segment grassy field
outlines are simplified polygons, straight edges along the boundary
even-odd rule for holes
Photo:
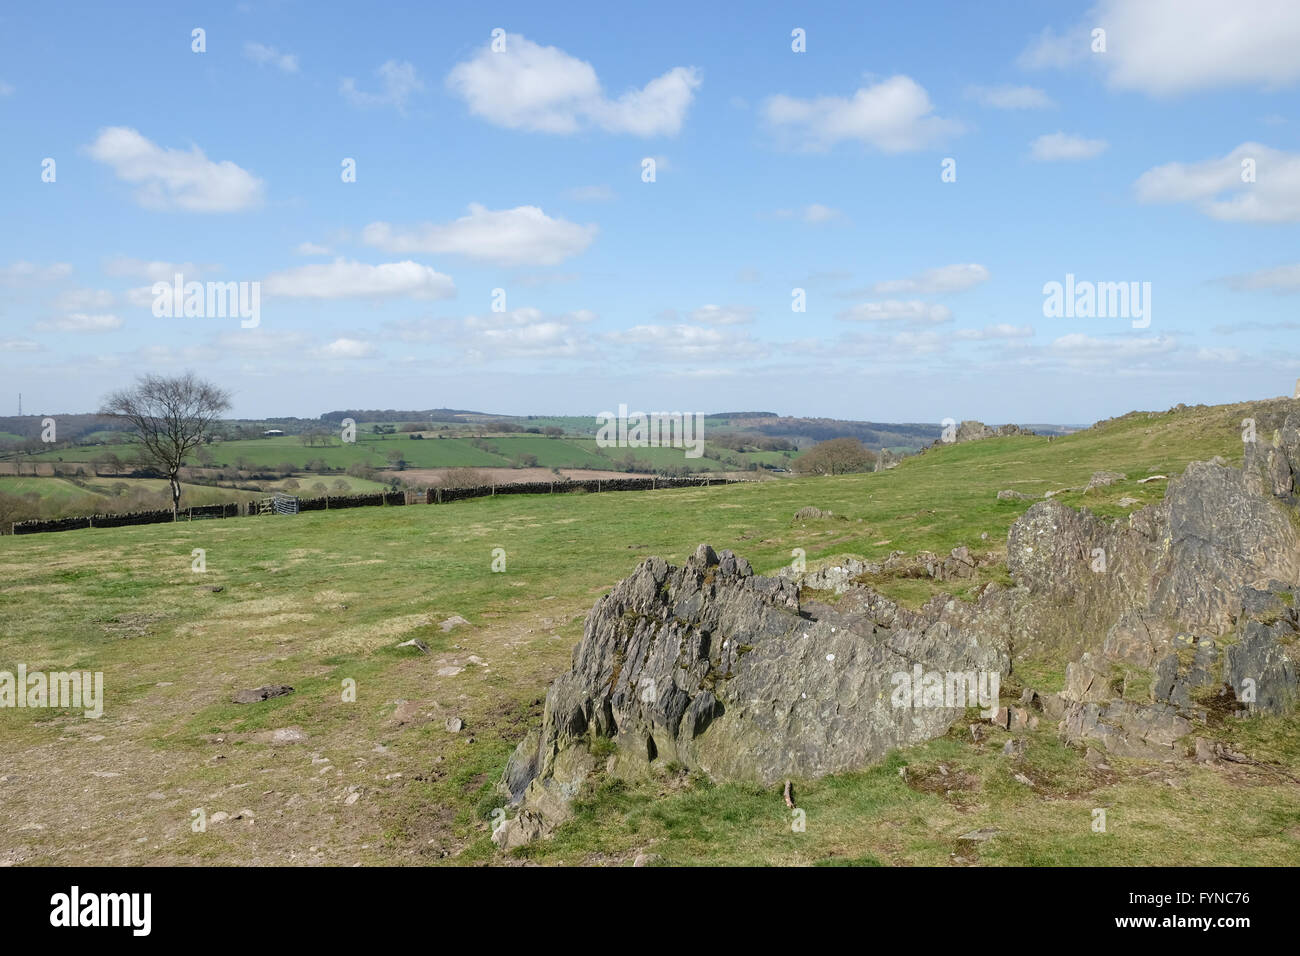
[[[707,454],[700,458],[685,458],[680,448],[600,449],[593,438],[553,438],[513,435],[483,438],[478,445],[473,438],[428,438],[415,441],[403,434],[378,436],[359,431],[355,443],[308,447],[296,436],[274,436],[269,438],[225,441],[205,447],[218,467],[233,467],[242,459],[258,467],[273,468],[287,462],[302,470],[311,460],[323,460],[329,468],[343,469],[358,463],[384,468],[389,452],[399,452],[412,468],[458,467],[500,467],[512,465],[523,456],[535,456],[537,466],[549,468],[584,468],[614,470],[630,451],[639,460],[648,461],[658,467],[684,466],[692,470],[728,470],[737,468]],[[25,461],[86,463],[111,453],[126,460],[132,453],[131,445],[88,445],[56,449],[25,457]],[[756,452],[736,455],[743,467],[751,461],[778,464],[790,460],[777,452]]]
[[[249,864],[628,863],[642,851],[669,863],[774,863],[839,865],[1100,864],[1295,864],[1300,862],[1300,804],[1295,783],[1259,768],[1210,769],[1187,763],[1156,768],[1112,758],[1108,771],[1092,767],[1044,722],[1020,764],[1003,757],[997,731],[977,745],[963,728],[862,772],[794,784],[808,830],[795,834],[778,791],[709,783],[668,766],[643,784],[602,781],[580,800],[578,816],[551,840],[503,857],[488,839],[494,784],[513,745],[539,720],[546,686],[565,669],[591,603],[650,554],[680,563],[702,540],[748,557],[759,572],[773,572],[803,548],[810,562],[846,553],[880,557],[892,550],[1003,550],[1007,530],[1030,502],[996,500],[1003,487],[1034,493],[1084,485],[1095,469],[1122,470],[1130,479],[1089,494],[1065,492],[1063,501],[1118,515],[1120,496],[1159,500],[1164,482],[1136,483],[1150,473],[1178,474],[1190,459],[1240,458],[1239,409],[1222,408],[1130,417],[1069,437],[996,439],[937,449],[883,473],[653,492],[489,498],[442,506],[412,506],[0,538],[0,670],[103,670],[107,697],[103,718],[29,709],[0,711],[6,758],[0,778],[0,863],[244,863]],[[1300,775],[1300,721],[1259,719],[1213,729],[1252,755]],[[1059,690],[1064,661],[1018,661],[1006,693],[1031,674],[1039,691]],[[251,706],[230,703],[234,690],[287,683],[295,693]],[[901,581],[893,595],[915,605],[933,592],[930,582]],[[833,518],[794,523],[791,515],[806,504],[834,511]],[[1002,832],[974,846],[957,837],[982,826]],[[195,809],[232,818],[192,831]],[[1107,810],[1107,833],[1091,831],[1096,808]],[[428,644],[430,655],[395,646],[414,637]],[[490,571],[495,548],[506,550],[506,572]],[[195,548],[205,549],[207,572],[191,571]],[[470,622],[445,631],[439,624],[456,614]],[[459,734],[445,729],[449,716],[465,721]]]
[[[17,496],[38,495],[43,504],[78,514],[89,514],[104,510],[115,502],[134,501],[140,493],[166,496],[166,507],[170,507],[169,483],[164,479],[99,477],[74,480],[58,477],[0,476],[0,492]],[[287,478],[256,483],[261,490],[255,491],[183,482],[181,504],[188,507],[255,499],[273,491],[285,489]],[[304,475],[296,479],[298,487],[293,493],[305,497],[327,494],[365,493],[386,490],[388,486],[381,482],[345,475]],[[335,488],[337,481],[347,484],[346,490]],[[327,487],[323,493],[314,487],[319,482]]]

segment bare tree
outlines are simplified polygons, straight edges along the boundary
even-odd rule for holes
[[[126,423],[132,428],[149,463],[167,476],[170,483],[174,519],[178,513],[181,490],[179,473],[189,453],[199,445],[220,414],[230,408],[230,396],[227,391],[195,377],[191,371],[171,379],[152,374],[139,377],[134,387],[113,393],[104,401],[100,414]]]

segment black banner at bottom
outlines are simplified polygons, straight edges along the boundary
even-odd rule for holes
[[[120,943],[256,940],[267,928],[281,927],[297,945],[317,939],[332,944],[375,941],[376,935],[443,920],[448,933],[463,932],[503,907],[517,919],[532,919],[532,911],[551,910],[566,900],[577,907],[571,918],[592,928],[632,919],[643,932],[675,920],[671,912],[695,896],[700,918],[724,918],[729,940],[770,933],[775,919],[802,933],[837,934],[859,917],[880,928],[929,926],[948,940],[976,944],[982,931],[996,939],[1041,929],[1082,942],[1128,936],[1184,941],[1194,934],[1230,947],[1260,930],[1276,933],[1291,924],[1289,871],[1281,869],[858,869],[728,869],[682,881],[685,874],[664,868],[629,869],[620,876],[598,868],[429,868],[348,868],[0,869],[0,906],[7,942],[43,936],[111,939]],[[969,918],[968,936],[959,924]]]

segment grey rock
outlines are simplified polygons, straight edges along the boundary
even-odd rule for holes
[[[1241,640],[1224,648],[1223,679],[1251,712],[1278,714],[1286,713],[1296,705],[1298,696],[1296,638],[1295,630],[1287,621],[1276,621],[1269,625],[1252,619],[1246,623]],[[1249,681],[1253,681],[1254,701],[1243,700]]]
[[[245,704],[259,702],[292,693],[294,689],[286,685],[267,685],[253,689],[240,690],[233,696],[232,701],[238,704]]]
[[[681,568],[650,558],[592,607],[571,671],[555,681],[547,695],[541,730],[520,742],[500,782],[511,803],[540,813],[549,827],[584,782],[595,738],[611,738],[617,746],[608,771],[625,778],[645,775],[654,761],[676,762],[721,781],[750,781],[769,785],[793,777],[810,778],[867,766],[894,748],[939,736],[965,712],[966,699],[936,706],[895,707],[893,674],[912,676],[918,663],[924,672],[1006,673],[1010,661],[1000,638],[981,640],[941,610],[924,615],[894,613],[892,630],[873,622],[872,612],[889,610],[848,598],[837,607],[801,607],[797,586],[790,579],[755,577],[747,561],[702,545]]]
[[[793,516],[796,521],[821,519],[825,518],[829,518],[833,516],[833,512],[827,511],[811,506],[807,506],[798,510]]]
[[[1127,475],[1118,472],[1108,471],[1098,471],[1093,473],[1085,489],[1085,492],[1091,491],[1095,488],[1106,487],[1119,481],[1123,481],[1127,479]]]

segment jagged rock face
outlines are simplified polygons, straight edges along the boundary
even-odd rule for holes
[[[1088,634],[1103,635],[1127,612],[1140,611],[1151,618],[1173,620],[1188,628],[1204,628],[1220,634],[1230,630],[1241,610],[1240,594],[1242,586],[1269,579],[1300,584],[1300,531],[1282,503],[1259,494],[1246,473],[1211,462],[1193,462],[1181,478],[1171,481],[1164,502],[1131,515],[1127,524],[1106,520],[1051,500],[1033,505],[1011,530],[1008,542],[1008,568],[1014,580],[1036,596],[1071,606],[1071,620]]]
[[[1202,461],[1190,464],[1182,478],[1172,482],[1162,506],[1167,517],[1165,532],[1159,543],[1161,554],[1154,583],[1150,610],[1181,620],[1186,626],[1210,628],[1220,633],[1229,628],[1240,611],[1240,592],[1243,585],[1274,580],[1300,584],[1300,535],[1295,524],[1282,505],[1253,492],[1243,472]]]
[[[1249,698],[1250,709],[1265,713],[1282,714],[1294,708],[1300,696],[1297,674],[1300,670],[1300,653],[1296,653],[1297,622],[1292,613],[1285,618],[1267,623],[1252,619],[1245,625],[1241,641],[1226,648],[1224,654],[1223,681],[1239,696]]]
[[[1004,425],[997,428],[993,428],[975,420],[965,420],[956,428],[955,439],[957,443],[994,437],[1004,437],[1010,435],[1034,435],[1032,431],[1013,424]]]
[[[1145,603],[1151,570],[1150,550],[1154,540],[1140,527],[1127,527],[1099,518],[1086,510],[1077,511],[1054,499],[1034,504],[1013,526],[1008,536],[1007,566],[1012,577],[1041,607],[1048,605],[1062,609],[1058,643],[1087,645],[1089,635],[1103,635],[1125,609]]]
[[[517,747],[502,781],[513,803],[553,819],[595,762],[591,754],[595,740],[608,737],[618,746],[608,769],[627,777],[644,771],[656,758],[703,771],[715,779],[772,782],[791,776],[808,778],[868,766],[893,748],[941,735],[974,698],[953,698],[954,706],[896,706],[894,674],[922,672],[1003,675],[1010,658],[996,640],[982,642],[937,614],[900,616],[901,626],[890,630],[873,623],[874,609],[801,608],[797,584],[787,579],[756,577],[745,560],[701,546],[684,567],[671,567],[659,558],[648,559],[593,607],[570,672],[555,681],[546,698],[542,729]],[[537,826],[533,816],[498,837],[505,846]]]

